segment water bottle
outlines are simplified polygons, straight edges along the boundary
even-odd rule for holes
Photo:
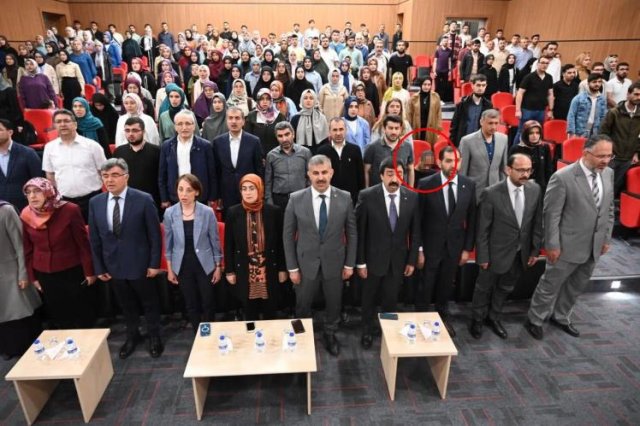
[[[33,343],[34,348],[34,352],[38,360],[44,359],[45,353],[45,348],[41,341],[37,338]]]
[[[293,352],[295,351],[297,343],[295,333],[292,331],[290,331],[287,338],[287,347],[288,351]]]
[[[440,322],[439,321],[435,321],[433,324],[432,333],[432,340],[438,340],[440,336],[441,330]]]
[[[228,354],[228,342],[227,337],[223,334],[222,333],[219,337],[219,341],[218,346],[220,355],[224,356]]]
[[[66,344],[67,355],[70,357],[76,357],[78,354],[78,348],[73,338],[67,338],[65,342]]]
[[[261,353],[265,351],[265,347],[266,345],[264,336],[262,331],[258,330],[255,334],[255,347],[257,351]]]
[[[409,343],[411,344],[415,344],[416,340],[416,326],[414,323],[410,323],[407,330],[407,338]]]

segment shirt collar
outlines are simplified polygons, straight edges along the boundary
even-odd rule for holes
[[[388,191],[383,183],[381,183],[385,199],[390,195],[390,194],[398,196],[395,198],[398,199],[400,194],[401,189],[399,187],[398,190],[396,192],[392,193]]]
[[[440,173],[442,184],[446,185],[448,184],[447,182],[448,178],[442,173],[444,172],[440,172]],[[456,186],[458,185],[458,174],[456,174],[452,180],[451,182]]]
[[[13,144],[13,140],[10,140],[9,143],[7,151],[7,154],[10,154],[12,149]]]
[[[581,168],[585,174],[586,176],[590,178],[593,173],[596,173],[597,175],[597,171],[589,169],[584,162],[583,159],[580,159],[579,162]]]
[[[188,144],[192,144],[193,142],[193,138],[195,137],[191,136],[188,141],[184,142]],[[182,139],[178,136],[176,136],[178,144],[183,143],[181,140]]]
[[[128,191],[128,185],[119,195],[120,199],[126,199],[127,189]],[[113,200],[114,196],[112,193],[108,193],[108,200],[111,201]]]
[[[523,189],[523,186],[518,187],[511,182],[511,180],[507,177],[506,179],[508,188],[508,192],[511,194],[512,193],[518,188]]]
[[[242,130],[240,130],[240,132],[238,136],[233,136],[229,131],[229,135],[230,141],[232,140],[237,141],[241,140],[242,136]]]
[[[329,186],[327,190],[323,193],[321,193],[318,191],[312,186],[311,185],[312,197],[314,199],[319,197],[319,195],[326,195],[328,199],[331,195],[331,186]]]

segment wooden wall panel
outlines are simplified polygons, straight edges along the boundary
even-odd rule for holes
[[[0,10],[0,33],[8,37],[8,39],[14,41],[33,40],[36,34],[45,34],[41,11],[66,15],[68,23],[72,22],[69,6],[66,2],[51,0],[2,0]]]

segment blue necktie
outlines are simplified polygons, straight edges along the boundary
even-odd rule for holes
[[[396,230],[395,229],[397,223],[398,217],[397,208],[395,202],[395,198],[397,194],[389,194],[390,199],[389,218],[390,225],[392,232]]]
[[[320,207],[319,216],[319,227],[318,225],[319,233],[320,237],[323,238],[327,225],[328,218],[327,215],[327,209],[326,200],[325,202],[326,195],[319,195],[322,200]]]

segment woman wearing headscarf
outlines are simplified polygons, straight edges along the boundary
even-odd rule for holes
[[[15,125],[21,125],[23,121],[22,109],[20,108],[17,96],[17,90],[0,74],[0,118],[8,120]]]
[[[225,98],[229,98],[233,91],[233,84],[235,80],[239,79],[243,79],[242,71],[239,65],[233,64],[225,80],[224,85],[224,90]]]
[[[401,134],[403,135],[412,132],[412,127],[406,117],[405,109],[401,100],[393,97],[385,106],[383,112],[377,122],[372,126],[372,140],[380,139],[384,137],[384,130],[383,126],[384,120],[388,115],[397,115],[401,117],[404,124],[403,129]],[[413,138],[414,137],[410,136],[404,141],[412,145]]]
[[[380,99],[378,89],[374,83],[371,76],[371,71],[367,65],[361,68],[359,73],[360,77],[360,82],[364,85],[365,91],[365,96],[371,103],[374,109],[374,113],[376,117],[379,115],[380,109]],[[355,85],[354,83],[353,94],[355,94]]]
[[[365,147],[370,143],[371,137],[371,131],[369,123],[364,119],[358,115],[358,111],[359,105],[358,101],[355,97],[351,96],[344,101],[344,117],[346,124],[346,141],[354,144],[360,147],[362,155],[364,152]]]
[[[39,73],[45,75],[50,81],[56,95],[58,95],[60,90],[59,82],[57,74],[54,68],[50,65],[46,63],[46,57],[39,51],[35,51],[34,58],[38,66]]]
[[[351,71],[350,63],[346,61],[342,61],[340,64],[340,68],[339,70],[341,77],[343,87],[344,86],[348,93],[352,92],[353,85],[356,81]]]
[[[371,73],[371,79],[374,84],[378,90],[378,98],[381,103],[383,98],[387,90],[386,76],[378,70],[378,60],[374,57],[368,59],[368,67]]]
[[[210,58],[205,61],[205,63],[209,68],[209,79],[214,82],[219,83],[222,72],[224,68],[224,63],[222,59],[222,52],[217,49],[213,49],[210,53]]]
[[[510,93],[515,96],[518,88],[518,84],[521,78],[519,70],[515,67],[516,60],[516,56],[513,54],[509,54],[499,73],[498,80],[498,91]]]
[[[36,289],[30,283],[25,264],[23,245],[23,233],[21,221],[13,206],[6,201],[0,200],[0,269],[2,273],[0,277],[0,353],[5,360],[22,355],[29,347],[40,332],[41,327],[35,311],[42,303]]]
[[[159,136],[157,127],[153,118],[143,113],[143,104],[140,97],[138,95],[131,93],[123,94],[122,106],[123,105],[125,112],[118,120],[116,129],[115,144],[117,146],[123,145],[128,143],[124,132],[124,124],[129,117],[139,117],[145,122],[145,127],[144,140],[155,145],[160,145],[161,141]]]
[[[420,91],[418,95],[411,98],[407,112],[408,118],[413,129],[424,128],[431,128],[442,131],[441,123],[442,119],[441,108],[441,101],[439,96],[436,92],[432,91],[432,82],[430,78],[425,78],[420,84]],[[429,142],[432,146],[438,141],[438,135],[432,132],[421,131],[416,137],[417,139]]]
[[[358,115],[363,118],[367,121],[371,128],[374,124],[377,116],[375,113],[375,109],[371,101],[366,98],[366,85],[361,81],[359,81],[354,84],[353,92],[354,90],[354,95],[358,103]]]
[[[264,69],[264,67],[268,67],[275,71],[275,69],[277,64],[277,60],[276,60],[272,49],[268,48],[264,50],[262,63],[261,64]]]
[[[47,42],[45,47],[47,52],[46,57],[46,63],[55,68],[60,61],[58,56],[59,48],[57,42]]]
[[[518,153],[526,154],[531,158],[532,166],[532,172],[529,177],[539,184],[544,193],[551,176],[554,172],[554,164],[549,146],[542,141],[542,127],[538,121],[530,120],[524,123],[520,141],[517,145],[513,145],[509,151],[509,156]]]
[[[291,126],[295,129],[296,143],[308,148],[315,154],[319,145],[326,141],[329,135],[327,118],[320,110],[316,95],[312,88],[302,91],[300,107],[301,108],[298,114],[291,118]]]
[[[175,84],[169,84],[165,89],[167,93],[167,96],[160,109],[160,113],[158,123],[160,144],[176,135],[176,132],[174,122],[174,118],[177,113],[185,109],[188,109],[186,103],[186,96],[183,90]],[[196,122],[196,133],[200,131]]]
[[[323,85],[321,75],[313,69],[313,60],[309,57],[305,57],[303,61],[303,67],[305,71],[305,77],[313,86],[315,92],[319,93]]]
[[[350,96],[343,84],[343,80],[338,69],[332,68],[329,74],[329,82],[322,87],[318,95],[318,98],[320,109],[329,119],[336,117],[340,117],[344,115],[345,100]]]
[[[125,31],[125,39],[122,45],[122,58],[128,65],[129,69],[133,68],[132,67],[132,62],[133,58],[139,58],[143,56],[142,50],[139,43],[134,40],[130,31]]]
[[[182,82],[179,73],[174,67],[174,63],[167,59],[162,59],[158,65],[158,87],[164,87],[163,80],[164,82],[164,75],[166,72],[170,72],[174,80],[174,83],[181,86]]]
[[[249,98],[247,94],[246,85],[245,81],[240,78],[233,81],[232,91],[227,101],[227,107],[237,107],[241,108],[246,118],[249,113],[254,107],[254,103],[253,99]]]
[[[118,119],[119,119],[119,114],[103,93],[98,92],[93,95],[90,109],[93,116],[99,119],[103,125],[105,129],[109,143],[115,141],[115,137]]]
[[[56,188],[47,178],[33,178],[24,185],[23,190],[29,204],[22,211],[20,215],[23,225],[23,240],[26,270],[30,280],[41,293],[44,299],[46,313],[53,328],[90,328],[95,320],[94,297],[93,285],[96,279],[93,268],[87,230],[79,207],[75,204],[64,201]]]
[[[182,69],[184,74],[185,68],[187,68],[188,67],[191,61],[191,55],[193,51],[192,51],[191,47],[187,46],[186,46],[180,51],[180,55],[177,60],[178,66]],[[199,55],[198,58],[198,63],[199,61]]]
[[[104,48],[105,52],[109,55],[113,67],[120,67],[122,60],[122,49],[118,41],[114,39],[109,31],[105,31],[103,34],[103,40]]]
[[[157,91],[157,86],[156,81],[153,74],[143,68],[143,64],[141,58],[131,58],[131,64],[130,73],[134,73],[138,75],[140,79],[141,86],[145,89],[151,94],[152,100],[155,99]]]
[[[382,102],[381,109],[385,109],[386,104],[393,98],[398,99],[402,102],[404,111],[407,111],[411,96],[407,90],[403,88],[404,75],[399,72],[395,72],[392,76],[392,86],[388,88],[383,97]]]
[[[69,57],[66,51],[62,50],[59,53],[59,57],[61,61],[56,67],[56,71],[61,85],[61,93],[63,97],[63,104],[65,109],[71,110],[73,99],[79,96],[84,96],[84,89],[85,81],[80,68],[76,63],[70,61]]]
[[[240,67],[242,76],[244,76],[252,71],[251,68],[251,56],[249,52],[245,50],[243,50],[240,55],[240,60],[239,58],[238,64]]]
[[[273,102],[270,89],[266,88],[262,88],[257,94],[256,101],[256,109],[249,113],[245,121],[244,130],[258,137],[261,143],[263,155],[264,156],[275,147],[279,145],[275,133],[275,128],[276,124],[286,120],[285,116],[280,113],[276,108]]]
[[[77,121],[77,131],[80,135],[99,143],[103,149],[106,158],[110,158],[111,154],[109,146],[110,142],[103,123],[96,117],[92,113],[88,102],[83,97],[76,97],[73,101],[72,111]]]
[[[329,79],[329,72],[330,70],[326,63],[322,58],[321,53],[319,49],[315,49],[313,52],[313,68],[321,77],[323,85],[328,83]]]
[[[5,79],[11,83],[12,87],[17,88],[18,74],[20,68],[18,62],[17,55],[10,53],[5,56],[5,66],[2,70],[2,74]]]
[[[304,68],[302,66],[298,66],[295,70],[294,78],[286,89],[286,96],[290,98],[296,105],[300,105],[301,101],[302,93],[307,90],[313,90],[315,94],[314,86],[308,81],[306,80]]]
[[[204,121],[202,125],[202,137],[213,143],[213,140],[218,136],[229,131],[226,122],[226,99],[222,93],[214,93],[211,105],[211,111],[209,116]]]
[[[192,91],[190,91],[189,102],[190,105],[193,105],[195,101],[202,93],[204,89],[206,83],[212,81],[209,79],[210,73],[209,67],[206,65],[200,65],[198,68],[198,80],[193,84]]]
[[[221,70],[217,82],[220,92],[224,94],[226,91],[227,84],[231,84],[233,82],[229,80],[233,63],[230,57],[226,56],[222,60],[223,65]]]
[[[141,83],[139,76],[135,73],[129,73],[125,81],[125,93],[133,93],[139,96],[143,104],[143,112],[150,116],[154,116],[154,106],[152,100],[151,94],[147,90],[142,88]]]
[[[225,230],[225,270],[227,281],[231,286],[237,298],[243,304],[245,321],[259,320],[262,313],[262,320],[276,319],[279,284],[286,282],[287,276],[282,239],[283,215],[279,207],[264,202],[264,188],[262,179],[254,174],[247,174],[240,179],[241,204],[230,207],[226,215]]]
[[[270,89],[273,101],[276,108],[285,118],[288,122],[297,112],[297,108],[291,99],[284,96],[284,89],[283,84],[279,81],[275,80],[270,83]]]
[[[608,81],[615,78],[617,64],[618,64],[618,55],[608,55],[603,61],[604,67],[603,78],[604,82]]]
[[[38,109],[49,108],[56,103],[56,94],[48,77],[39,73],[39,69],[36,61],[30,57],[25,60],[25,72],[18,84],[18,92],[22,101],[22,105],[26,108]]]
[[[214,98],[214,94],[218,92],[218,88],[217,84],[212,81],[208,81],[204,83],[204,90],[200,95],[195,101],[193,107],[193,111],[196,116],[197,122],[199,126],[202,126],[203,121],[210,116],[212,108],[212,102]]]
[[[164,214],[165,250],[167,262],[167,278],[169,282],[179,287],[183,295],[188,318],[195,334],[201,321],[213,321],[214,311],[213,297],[214,299],[213,285],[220,281],[222,274],[221,270],[222,252],[216,217],[210,207],[197,201],[198,197],[202,191],[202,184],[194,174],[182,174],[176,184],[179,202],[166,209]]]
[[[275,80],[280,82],[283,86],[284,90],[283,94],[286,93],[288,87],[292,81],[291,75],[285,63],[280,60],[275,67],[274,78]]]
[[[274,81],[274,75],[273,71],[270,67],[266,66],[262,67],[261,74],[255,86],[252,94],[252,98],[257,101],[258,97],[258,92],[265,88],[269,89],[272,81]]]

